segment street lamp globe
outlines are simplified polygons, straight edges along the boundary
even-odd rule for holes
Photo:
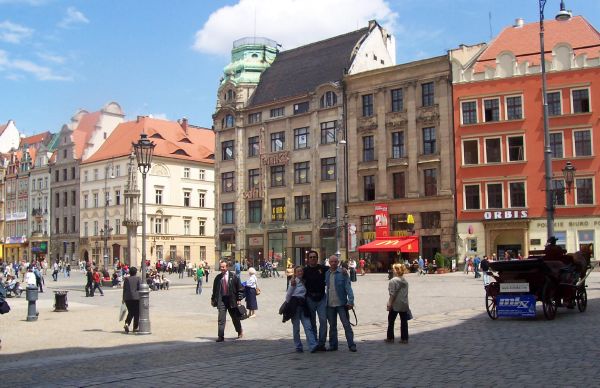
[[[568,20],[572,17],[572,13],[568,10],[565,9],[565,6],[564,1],[561,0],[560,9],[556,16],[555,15],[555,20],[560,21],[564,21]]]
[[[148,172],[150,167],[154,149],[155,147],[155,143],[147,138],[147,134],[142,133],[137,143],[133,143],[133,148],[134,146],[138,167],[141,173],[144,174]]]

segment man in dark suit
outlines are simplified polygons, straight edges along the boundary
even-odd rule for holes
[[[140,300],[139,291],[141,284],[141,279],[137,276],[137,268],[131,267],[129,271],[130,276],[124,278],[123,289],[123,300],[127,307],[128,313],[125,322],[124,329],[126,333],[129,333],[129,325],[133,318],[133,330],[135,333],[138,329],[139,319],[139,302]]]
[[[211,299],[211,305],[218,308],[218,337],[216,342],[223,342],[227,311],[228,311],[236,331],[238,334],[238,339],[243,337],[243,332],[237,306],[240,305],[244,295],[244,291],[239,278],[234,272],[228,271],[228,266],[226,262],[221,261],[219,266],[220,272],[215,278],[213,284],[213,289]]]

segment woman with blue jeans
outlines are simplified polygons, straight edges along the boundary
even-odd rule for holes
[[[410,310],[409,308],[408,295],[408,282],[403,276],[403,274],[408,272],[407,268],[402,264],[397,263],[393,265],[394,278],[390,279],[388,283],[389,299],[387,304],[388,318],[388,325],[386,343],[394,343],[394,325],[397,315],[400,315],[401,339],[399,343],[404,344],[408,344],[408,314]]]
[[[300,323],[302,323],[311,354],[317,351],[317,342],[315,334],[312,328],[310,317],[306,310],[306,290],[303,279],[303,268],[299,266],[295,268],[294,274],[296,278],[294,284],[289,287],[286,293],[286,302],[291,303],[296,303],[296,310],[292,318],[293,336],[296,352],[303,353],[303,346],[300,337]]]

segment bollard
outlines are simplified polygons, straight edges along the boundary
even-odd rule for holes
[[[38,290],[36,286],[32,286],[28,285],[26,289],[26,299],[28,302],[28,314],[26,320],[29,321],[36,321],[38,318],[38,314],[36,306],[36,302],[38,298]]]
[[[67,312],[68,310],[67,295],[68,291],[54,291],[55,297],[54,311],[57,312]]]

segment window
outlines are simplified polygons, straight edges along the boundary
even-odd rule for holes
[[[105,191],[107,192],[104,192],[104,204],[107,206],[111,205],[110,204],[110,196],[109,192]]]
[[[461,103],[462,116],[462,125],[474,124],[478,123],[477,122],[477,105],[476,101],[466,101]]]
[[[88,195],[86,194],[84,194],[83,199],[83,208],[88,208]]]
[[[583,250],[584,245],[585,246],[589,246],[590,244],[594,244],[594,237],[595,231],[592,229],[588,230],[578,230],[577,232],[578,244],[579,250]],[[593,254],[593,250],[592,253],[592,257],[594,257]]]
[[[88,182],[88,171],[84,171],[84,182]]]
[[[271,133],[271,152],[276,152],[284,150],[285,146],[285,132],[279,132],[275,133]]]
[[[55,218],[55,233],[58,234],[60,233],[60,220],[57,216],[57,218]]]
[[[423,137],[423,154],[428,155],[435,154],[436,150],[436,135],[434,127],[428,127],[422,129]]]
[[[434,84],[433,82],[429,82],[421,85],[422,93],[422,106],[425,107],[433,106],[434,104]]]
[[[234,172],[227,172],[220,174],[222,175],[222,179],[221,186],[222,192],[233,192],[234,190]]]
[[[478,210],[481,208],[480,195],[480,185],[464,185],[464,202],[465,210]]]
[[[335,143],[336,137],[336,133],[337,121],[332,121],[328,122],[324,122],[320,124],[321,130],[321,144],[330,144]]]
[[[321,161],[321,180],[325,181],[330,180],[335,180],[336,174],[336,161],[335,157],[332,157],[328,158],[322,158]]]
[[[296,184],[309,183],[310,181],[309,176],[310,162],[306,161],[308,162],[304,162],[294,163],[294,181]]]
[[[372,94],[362,95],[362,116],[365,117],[369,117],[373,115],[373,96]]]
[[[305,128],[300,128],[294,129],[294,149],[303,149],[308,148],[309,136],[309,131],[308,127],[303,127]]]
[[[55,193],[55,208],[59,208],[60,206],[60,193],[56,192],[58,193]]]
[[[284,107],[278,107],[280,108],[275,108],[270,110],[270,116],[271,118],[280,117],[285,115],[285,111]]]
[[[55,182],[59,182],[60,175],[58,170],[56,170],[55,173]]]
[[[509,189],[510,207],[526,207],[525,183],[523,182],[509,182]]]
[[[554,200],[555,205],[562,206],[566,205],[565,190],[565,183],[563,179],[554,179],[556,180],[552,180],[552,185]]]
[[[561,132],[557,132],[549,134],[550,138],[551,157],[554,158],[562,158],[563,156],[563,133]]]
[[[271,199],[271,221],[285,221],[286,210],[285,203],[285,198],[273,198],[275,199]]]
[[[63,159],[66,159],[67,157],[67,150],[65,149],[63,149]]]
[[[184,191],[184,195],[183,206],[186,207],[190,207],[191,201],[191,192],[189,191]]]
[[[405,190],[405,172],[396,172],[398,173],[393,173],[393,197],[394,199],[405,198],[406,195]]]
[[[155,204],[162,204],[163,190],[161,189],[155,189]]]
[[[463,165],[477,165],[479,162],[479,154],[478,156],[479,148],[479,144],[478,140],[463,140]]]
[[[525,159],[524,154],[524,141],[523,136],[516,136],[507,138],[508,146],[508,157],[509,161],[522,161]]]
[[[395,159],[402,158],[405,156],[404,149],[404,132],[400,131],[401,132],[394,132],[391,134],[392,138],[392,158]]]
[[[99,200],[98,193],[93,193],[93,206],[94,208],[98,208],[99,204]]]
[[[93,170],[94,180],[98,180],[99,178],[99,173],[98,169],[95,169]]]
[[[285,186],[285,178],[284,180],[285,172],[285,168],[284,164],[279,166],[271,166],[271,187],[280,187]]]
[[[248,137],[248,157],[255,157],[259,155],[259,136]]]
[[[593,188],[593,178],[580,178],[576,180],[576,205],[591,205],[594,203]]]
[[[364,176],[363,179],[363,196],[365,201],[371,201],[375,200],[375,177],[374,175],[370,175],[368,176]]]
[[[200,246],[199,252],[199,256],[201,261],[206,261],[206,246]]]
[[[84,222],[84,237],[88,237],[88,222]]]
[[[201,218],[200,220],[199,218],[199,230],[198,232],[199,236],[205,236],[206,232],[206,219]]]
[[[155,226],[154,230],[155,234],[161,234],[162,232],[162,219],[160,218],[156,218],[155,221],[154,226]]]
[[[161,245],[157,245],[156,248],[156,257],[158,260],[162,260],[163,258],[163,246]]]
[[[174,245],[170,245],[169,252],[169,256],[170,260],[175,260],[176,258],[176,251],[177,253],[176,246]]]
[[[549,116],[558,116],[562,114],[561,92],[557,91],[555,92],[550,92],[546,94],[548,108],[548,112]]]
[[[234,222],[234,204],[235,203],[232,202],[228,203],[223,203],[222,206],[222,224],[233,224]]]
[[[512,97],[506,97],[506,115],[508,120],[515,120],[523,118],[522,109],[522,100],[521,96],[514,96]]]
[[[363,146],[363,162],[367,162],[375,160],[374,138],[373,136],[365,136],[362,138]]]
[[[592,156],[591,130],[582,130],[580,131],[573,131],[574,144],[575,152],[575,156]]]
[[[492,122],[499,121],[499,99],[494,99],[483,100],[484,106],[484,122]]]
[[[189,262],[191,257],[191,251],[190,246],[184,246],[184,260],[187,262]]]
[[[228,140],[230,141],[226,141],[222,142],[221,146],[222,150],[222,160],[233,160],[234,158],[234,141],[232,140]]]
[[[205,180],[205,171],[204,169],[200,169],[199,172],[199,180]]]
[[[336,217],[336,193],[321,193],[321,218],[332,217]]]
[[[590,108],[589,89],[579,89],[571,90],[572,102],[572,113],[585,113],[590,112]]]
[[[424,196],[433,196],[437,195],[437,169],[424,169]]]
[[[487,185],[487,209],[498,209],[503,207],[503,202],[502,183],[492,183]]]
[[[322,96],[320,100],[320,108],[324,108],[331,107],[337,105],[337,95],[335,92],[331,91],[326,91]]]
[[[421,212],[420,215],[422,228],[429,229],[441,228],[440,227],[440,212]]]
[[[234,125],[234,116],[230,114],[228,114],[223,118],[222,125],[223,123],[223,128],[232,128]]]
[[[391,90],[391,108],[392,112],[399,112],[403,111],[403,90],[401,89],[395,89]]]
[[[294,196],[295,212],[295,220],[306,220],[310,219],[310,195],[304,195],[302,196]]]
[[[114,173],[115,177],[119,177],[120,175],[120,165],[116,165],[115,167],[114,165]]]
[[[372,215],[368,216],[362,216],[360,217],[361,227],[361,231],[364,232],[371,232],[375,230],[374,221],[374,217],[375,216]]]
[[[262,220],[262,202],[263,201],[259,200],[248,201],[248,219],[249,223],[260,223]]]
[[[294,115],[308,112],[309,108],[309,102],[307,101],[305,102],[303,102],[296,104],[293,105],[293,113]]]
[[[71,179],[75,179],[76,175],[76,171],[75,167],[72,167],[71,170]]]
[[[184,235],[190,235],[190,231],[191,221],[190,219],[184,219]]]
[[[66,181],[68,178],[67,171],[66,167],[64,170],[63,168],[63,181]]]
[[[93,232],[94,236],[98,236],[99,230],[98,221],[94,221]]]
[[[251,124],[260,123],[262,120],[262,112],[256,112],[248,115],[248,123]]]
[[[204,192],[199,192],[199,206],[200,208],[204,208],[205,207],[206,193]]]
[[[259,188],[259,182],[260,184],[259,176],[260,178],[260,173],[259,169],[252,169],[248,170],[248,189],[251,190],[255,188]]]
[[[120,190],[115,190],[115,205],[121,205],[121,194]]]
[[[501,142],[501,138],[486,138],[485,141],[485,151],[486,163],[499,163],[502,161]]]
[[[72,216],[71,219],[71,233],[76,232],[77,228],[76,226],[77,224],[76,220],[76,216]]]
[[[188,167],[184,167],[183,176],[185,178],[190,178],[190,168]]]

